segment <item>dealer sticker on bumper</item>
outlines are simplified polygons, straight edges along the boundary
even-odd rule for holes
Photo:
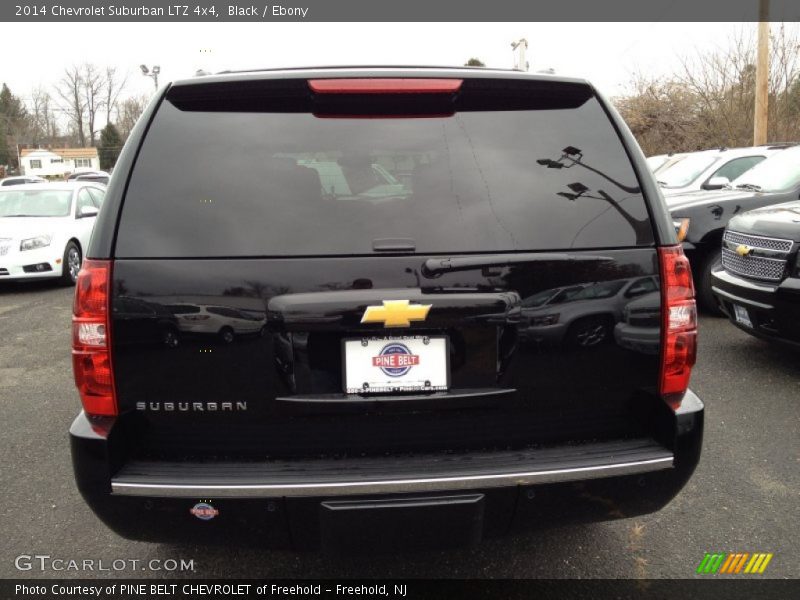
[[[397,392],[442,391],[448,389],[449,374],[448,369],[447,341],[446,337],[412,336],[350,339],[344,341],[344,352],[345,392],[352,394],[383,394]]]
[[[733,305],[734,310],[734,314],[736,322],[741,324],[752,329],[753,325],[748,312],[746,308],[738,305]]]

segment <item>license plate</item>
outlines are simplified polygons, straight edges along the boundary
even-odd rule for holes
[[[734,313],[736,322],[752,329],[753,325],[748,312],[746,308],[738,305],[733,305]]]
[[[447,338],[443,336],[401,336],[399,337],[379,337],[352,339],[346,339],[343,344],[345,392],[351,394],[383,394],[399,392],[445,391],[449,386],[449,368]]]

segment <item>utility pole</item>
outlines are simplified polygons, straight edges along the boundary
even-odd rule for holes
[[[769,0],[759,0],[759,17],[756,68],[756,75],[754,113],[754,145],[763,145],[767,143],[768,120],[768,88],[770,63],[769,56]]]

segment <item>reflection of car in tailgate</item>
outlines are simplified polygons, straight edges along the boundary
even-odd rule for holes
[[[536,342],[565,343],[575,346],[586,347],[605,343],[610,341],[614,324],[620,321],[623,307],[632,299],[658,289],[658,281],[656,277],[650,276],[594,283],[580,288],[567,288],[546,305],[532,309],[521,311],[522,323],[520,327],[520,335],[522,339]]]
[[[617,323],[614,329],[614,336],[617,344],[630,350],[650,354],[656,354],[660,351],[661,329],[661,315],[660,292],[651,292],[629,302],[623,309],[621,322]]]
[[[155,540],[252,538],[261,544],[326,548],[465,543],[530,524],[611,519],[659,510],[684,486],[699,458],[704,405],[687,387],[696,347],[694,301],[688,267],[643,156],[617,114],[586,81],[487,69],[320,69],[222,75],[171,83],[146,111],[120,157],[76,296],[75,373],[84,407],[70,431],[78,487],[99,517],[122,536]],[[577,321],[598,306],[612,328],[630,297],[659,287],[662,349],[657,355],[634,354],[614,344],[525,345],[524,300],[550,289],[585,298],[547,306]],[[264,324],[264,336],[234,336],[228,344],[211,344],[204,336],[182,336],[180,346],[127,344],[120,290],[143,301],[250,310]],[[404,185],[403,195],[372,197],[370,186],[353,186],[345,198],[329,194],[314,163],[343,166],[379,165]]]

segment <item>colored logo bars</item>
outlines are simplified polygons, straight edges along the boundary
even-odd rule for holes
[[[774,553],[706,553],[703,559],[697,568],[696,573],[701,574],[763,574],[772,558]]]

